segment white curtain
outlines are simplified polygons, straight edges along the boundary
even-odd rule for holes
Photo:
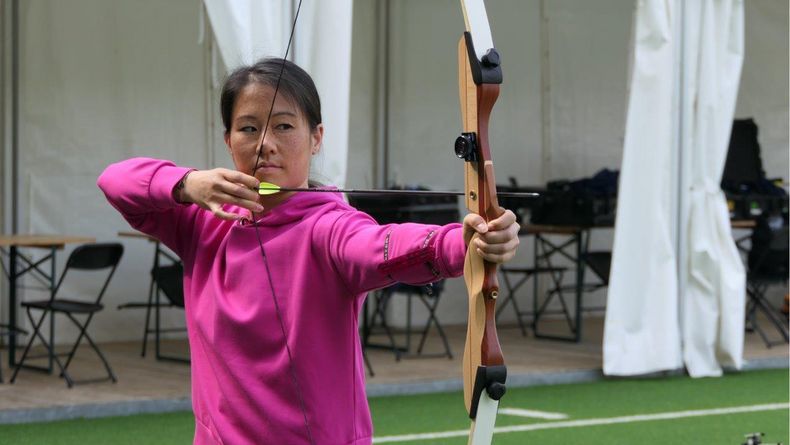
[[[675,83],[675,35],[673,26],[677,20],[675,0],[648,0],[638,2],[634,21],[632,62],[622,165],[620,181],[611,273],[605,323],[603,353],[605,375],[633,375],[681,367],[680,333],[678,316],[677,270],[673,236],[674,171],[675,121],[673,102]]]
[[[683,146],[690,162],[690,177],[683,182],[688,185],[688,219],[686,287],[682,295],[683,357],[689,374],[696,377],[722,375],[721,364],[740,368],[742,361],[744,330],[745,284],[744,269],[732,236],[725,198],[719,186],[726,159],[743,58],[743,0],[699,0],[686,3],[684,99],[683,104]]]
[[[744,270],[731,234],[726,203],[719,185],[726,158],[743,57],[743,0],[647,0],[636,3],[632,69],[612,267],[604,336],[604,373],[611,375],[633,375],[685,367],[693,377],[721,375],[721,366],[742,366],[745,292]]]
[[[199,6],[192,0],[171,1],[151,0],[122,1],[118,0],[20,1],[19,120],[19,197],[19,231],[23,233],[47,233],[96,237],[100,241],[123,241],[125,254],[103,301],[108,309],[120,304],[139,301],[147,295],[153,245],[143,240],[119,239],[117,232],[130,229],[127,222],[112,208],[96,185],[96,179],[108,164],[137,155],[169,159],[181,165],[205,168],[208,149],[206,138],[207,117],[205,108],[204,49],[196,40]],[[91,331],[99,341],[135,340],[144,320],[144,311],[120,311],[106,310],[91,323]],[[68,279],[64,283],[65,296],[94,292],[94,279]],[[49,297],[36,280],[28,280],[22,290],[27,301]],[[57,338],[72,342],[77,332],[68,323],[57,322]],[[57,274],[61,272],[73,244],[57,254]],[[183,322],[183,313],[168,311],[164,324]],[[26,320],[20,309],[18,319],[23,328]],[[37,249],[25,252],[40,258]]]
[[[352,0],[304,0],[298,21],[290,57],[313,77],[321,97],[325,134],[322,152],[314,161],[313,167],[320,181],[345,186],[348,150],[349,100],[351,65]],[[285,2],[277,0],[203,0],[223,63],[230,70],[266,56],[283,57],[296,10],[294,2]]]
[[[292,21],[292,14],[287,2],[242,0],[203,0],[209,18],[215,39],[225,66],[231,70],[243,65],[249,65],[259,58],[266,56],[283,56]]]

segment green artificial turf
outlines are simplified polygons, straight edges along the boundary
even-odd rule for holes
[[[191,444],[194,432],[194,418],[191,412],[181,412],[177,413],[149,414],[91,419],[83,419],[30,424],[0,425],[0,445],[107,445],[186,444]]]
[[[563,413],[571,420],[605,418],[622,416],[788,402],[788,369],[727,374],[724,378],[692,379],[685,377],[653,379],[615,379],[591,383],[510,389],[500,405],[504,408],[518,408]],[[788,427],[788,409],[720,415],[666,420],[655,420],[621,424],[545,429],[535,431],[500,433],[495,436],[494,444],[669,444],[742,444],[746,433],[765,432],[764,443],[790,442]],[[192,413],[171,413],[19,425],[0,425],[0,444],[187,444],[191,443],[194,425]],[[469,427],[460,392],[428,395],[372,398],[370,402],[377,437],[407,434],[463,430]],[[496,426],[526,425],[556,421],[510,416],[499,414]],[[465,437],[402,442],[410,444],[465,444]]]
[[[563,413],[573,420],[752,405],[788,402],[788,370],[769,370],[729,374],[722,378],[693,379],[686,377],[646,379],[615,379],[592,383],[532,387],[509,390],[499,406]],[[780,441],[788,445],[788,409],[774,411],[639,422],[625,424],[497,434],[494,440],[496,444],[554,443],[559,444],[742,444],[744,433],[765,432],[764,443]],[[371,399],[371,405],[377,436],[460,430],[469,427],[464,415],[462,394],[447,394]],[[545,420],[501,415],[497,417],[497,427],[550,422]],[[402,442],[410,444],[465,444],[466,438]]]

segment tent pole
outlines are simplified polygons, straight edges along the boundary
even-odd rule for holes
[[[4,0],[0,0],[0,172],[2,179],[0,182],[0,214],[4,215],[0,220],[0,233],[5,233],[8,226],[7,215],[8,214],[6,205],[8,201],[6,194],[8,187],[7,181],[8,173],[7,169],[8,163],[7,156],[9,144],[7,138],[9,125],[7,120],[8,114],[8,110],[6,98],[9,92],[7,83],[8,75],[7,71],[8,67],[8,58],[6,55],[8,51],[7,41],[10,40],[7,36],[8,28],[8,21],[6,18],[8,15],[7,2]]]
[[[540,12],[540,23],[541,79],[541,90],[540,94],[541,100],[541,182],[546,183],[552,176],[551,118],[551,102],[550,39],[549,18],[545,0],[540,0],[539,6]]]
[[[389,171],[389,53],[390,46],[389,41],[390,35],[389,26],[390,0],[378,0],[377,5],[377,33],[376,37],[377,47],[376,53],[377,91],[376,103],[377,108],[376,143],[376,151],[374,155],[375,163],[375,188],[386,188],[390,186]]]
[[[19,127],[19,0],[11,0],[11,116],[11,123],[10,127],[11,137],[11,192],[10,196],[11,206],[11,233],[18,233],[18,201],[19,193],[18,189],[19,153],[19,146],[18,148],[19,137],[18,133]]]

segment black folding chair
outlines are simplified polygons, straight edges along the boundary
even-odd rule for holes
[[[584,256],[584,260],[586,265],[601,282],[587,284],[585,290],[590,291],[596,290],[604,287],[608,287],[609,283],[609,278],[611,265],[612,253],[608,251],[589,251]]]
[[[380,325],[389,340],[389,345],[373,344],[367,341],[372,333],[370,328],[366,330],[364,344],[368,346],[382,346],[392,350],[398,361],[404,357],[410,358],[421,357],[425,358],[432,357],[447,357],[452,360],[453,356],[446,334],[437,317],[436,312],[441,294],[444,288],[444,279],[434,283],[422,286],[415,286],[402,283],[398,283],[378,291],[373,295],[375,304],[371,322],[372,326]],[[388,325],[386,315],[389,303],[395,294],[404,294],[407,298],[407,318],[404,332],[405,338],[405,345],[399,346],[396,342],[392,328]],[[412,318],[412,297],[417,297],[427,310],[427,319],[424,326],[418,331],[413,329]],[[425,354],[423,352],[430,328],[434,325],[441,338],[444,348],[444,352]],[[411,335],[416,332],[420,332],[420,339],[416,353],[411,353]]]
[[[766,291],[772,285],[781,285],[787,283],[789,270],[788,265],[789,260],[788,243],[788,227],[781,216],[770,217],[766,216],[759,219],[751,237],[751,249],[748,256],[747,291],[749,298],[746,311],[747,321],[747,328],[757,331],[763,340],[767,347],[788,342],[788,335],[787,320],[780,316],[780,311],[771,304],[766,297]],[[757,310],[763,313],[771,324],[782,337],[781,341],[771,340],[763,328],[757,322]]]
[[[399,283],[371,294],[372,298],[367,298],[365,304],[362,334],[363,348],[371,347],[391,349],[399,360],[403,357],[425,357],[446,356],[452,359],[452,352],[443,329],[436,315],[436,310],[444,283],[440,281],[427,286],[415,286]],[[349,203],[356,208],[367,213],[380,224],[412,222],[417,223],[442,225],[459,220],[457,196],[394,196],[385,200],[367,196],[349,195]],[[386,311],[390,300],[395,293],[405,294],[407,298],[407,311],[406,342],[405,346],[397,346],[391,327],[387,324]],[[410,352],[412,328],[412,297],[418,297],[428,312],[428,318],[423,328],[416,355]],[[431,325],[435,326],[443,341],[445,353],[423,354],[423,350]],[[369,341],[378,320],[389,340],[389,345],[373,343]],[[372,300],[374,304],[372,320],[368,319],[367,303]],[[404,187],[412,190],[429,190],[425,187]],[[397,186],[390,189],[405,189]]]
[[[155,312],[155,350],[157,359],[189,363],[191,359],[184,357],[166,355],[161,352],[161,334],[167,332],[184,332],[187,328],[163,328],[161,325],[161,319],[160,310],[164,305],[184,309],[183,278],[183,265],[180,263],[173,264],[152,269],[152,279],[156,285],[155,302],[154,306]],[[166,304],[161,301],[161,294],[164,294],[170,304]]]
[[[519,306],[516,297],[516,292],[533,277],[536,279],[540,275],[549,274],[556,286],[548,292],[551,293],[558,292],[557,288],[562,281],[567,268],[563,267],[515,267],[501,266],[499,270],[505,284],[506,294],[503,300],[498,305],[496,313],[497,320],[500,315],[510,303],[513,306],[517,319],[518,324],[523,336],[527,336],[526,326],[523,320],[526,317],[534,317],[534,311],[524,311]],[[516,280],[512,281],[510,276],[514,276]]]
[[[27,335],[27,331],[23,329],[19,328],[13,328],[7,324],[0,324],[0,337],[4,337],[10,335],[13,331],[17,336],[22,335]],[[0,383],[4,383],[2,371],[2,361],[0,358]]]
[[[11,383],[15,381],[20,369],[25,368],[51,373],[53,360],[57,364],[61,374],[70,389],[75,383],[86,383],[110,380],[115,383],[117,379],[104,355],[87,332],[87,328],[95,314],[103,309],[101,301],[123,254],[123,246],[118,243],[85,244],[76,248],[69,257],[64,270],[49,300],[30,301],[21,303],[25,308],[33,329],[30,339],[12,376]],[[71,269],[91,272],[102,271],[109,270],[97,296],[91,298],[87,295],[74,299],[58,298],[58,294],[66,276]],[[75,381],[68,372],[68,368],[83,338],[87,341],[103,363],[108,376],[103,378]],[[54,349],[55,313],[62,313],[78,327],[79,333],[76,341],[69,352],[64,354],[56,354]],[[28,356],[31,348],[37,337],[46,348],[47,354],[43,356]],[[25,364],[26,359],[49,357],[49,367],[44,367]],[[46,316],[50,315],[50,333],[48,341],[40,331]],[[42,311],[37,321],[33,315],[33,311]],[[67,356],[65,363],[62,363],[58,356]],[[77,316],[86,316],[82,322]]]
[[[157,334],[158,330],[154,320],[154,327],[151,326],[152,319],[156,317],[155,311],[162,308],[172,308],[177,306],[168,302],[155,303],[159,301],[156,296],[158,291],[155,280],[153,276],[153,270],[162,267],[162,259],[168,260],[170,264],[176,264],[180,263],[180,259],[176,256],[161,247],[161,242],[155,239],[155,247],[152,273],[152,277],[149,283],[149,288],[147,301],[137,302],[130,302],[119,305],[116,309],[145,309],[145,318],[141,348],[141,358],[146,356],[149,334]],[[179,307],[183,309],[183,298],[181,298],[182,303]]]

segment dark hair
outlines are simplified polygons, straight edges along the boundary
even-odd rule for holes
[[[233,109],[240,91],[251,83],[260,83],[277,89],[277,93],[293,101],[306,117],[311,130],[313,130],[322,122],[320,100],[315,84],[309,74],[297,65],[292,62],[278,58],[265,58],[250,66],[243,66],[233,71],[225,81],[221,93],[220,103],[222,120],[226,133],[230,132]],[[279,88],[277,86],[279,77]]]

